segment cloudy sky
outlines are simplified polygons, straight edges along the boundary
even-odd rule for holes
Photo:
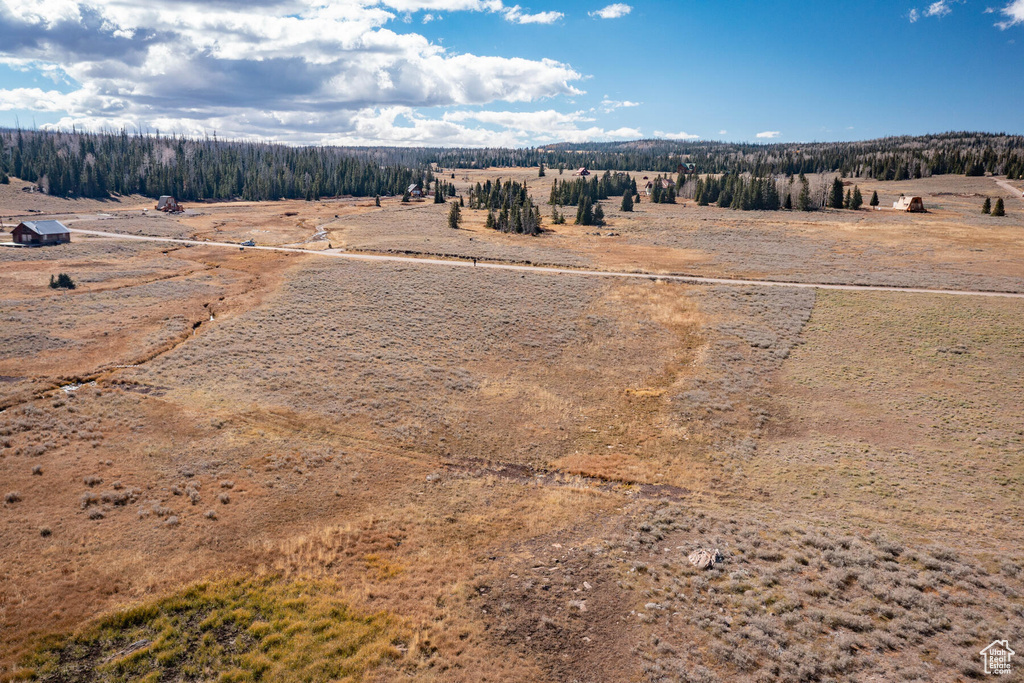
[[[1024,133],[1024,0],[865,0],[855,3],[784,0],[649,0],[645,3],[568,0],[363,0],[0,0],[0,125],[154,131],[327,144],[522,146],[553,142],[650,138],[770,141],[838,140],[956,130]]]

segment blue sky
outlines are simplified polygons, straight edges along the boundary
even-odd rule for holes
[[[846,140],[956,130],[1024,133],[1024,0],[830,3],[814,2],[533,2],[522,6],[500,0],[247,0],[151,0],[144,9],[129,0],[0,0],[0,125],[138,129],[329,144],[533,145],[551,142],[665,137],[760,141]]]

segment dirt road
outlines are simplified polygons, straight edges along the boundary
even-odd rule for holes
[[[1019,188],[1015,187],[1008,182],[1004,180],[996,178],[992,179],[1002,188],[1012,193],[1016,197],[1020,198],[1024,202],[1024,196]]]
[[[667,275],[523,265],[465,260],[428,258],[348,252],[339,250],[325,250],[315,251],[292,247],[252,246],[245,249],[306,254],[312,256],[329,257],[367,261],[411,263],[437,266],[508,270],[535,273],[659,280],[696,284],[786,287],[854,291],[882,291],[912,293],[991,297],[1024,298],[1024,294],[1020,293],[980,291],[974,290],[949,290],[868,285],[853,285],[719,278],[682,275]],[[69,228],[73,233],[109,238],[237,249],[240,245],[232,243],[136,235],[75,228]]]

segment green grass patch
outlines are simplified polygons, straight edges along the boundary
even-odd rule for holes
[[[48,638],[39,645],[22,672],[24,680],[51,681],[93,681],[116,682],[197,680],[226,682],[271,681],[359,681],[370,670],[400,660],[409,636],[398,620],[385,613],[363,614],[349,608],[329,583],[273,578],[237,579],[195,584],[171,596],[118,611],[95,620],[73,634]]]

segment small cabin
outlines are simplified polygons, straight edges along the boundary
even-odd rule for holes
[[[418,184],[413,184],[408,187],[407,192],[411,197],[417,198],[423,196],[423,192],[422,187]]]
[[[160,197],[156,206],[156,210],[171,213],[176,213],[184,210],[182,206],[177,201],[175,197],[166,195]]]
[[[585,177],[590,175],[590,171],[585,167],[582,167],[576,171],[574,175],[576,176]]]
[[[70,242],[71,234],[68,228],[58,221],[54,220],[45,220],[41,221],[26,221],[21,223],[12,230],[13,243],[30,246],[42,246],[66,243]]]
[[[652,196],[655,186],[655,182],[659,182],[662,190],[667,190],[676,184],[667,178],[657,178],[653,181],[648,181],[645,186],[645,196]]]
[[[895,210],[909,212],[925,212],[922,198],[918,196],[912,196],[910,197],[902,195],[894,202],[893,207]]]

